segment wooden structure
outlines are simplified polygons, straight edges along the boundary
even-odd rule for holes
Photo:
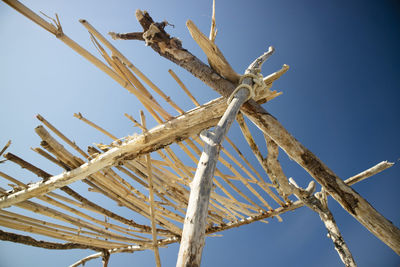
[[[0,189],[0,226],[67,241],[63,243],[36,240],[28,236],[1,231],[0,239],[51,249],[88,248],[98,252],[72,265],[77,266],[93,258],[102,257],[105,267],[111,254],[151,249],[155,252],[157,266],[161,266],[158,247],[181,241],[177,266],[199,266],[205,236],[228,229],[273,217],[282,220],[280,215],[305,205],[318,213],[325,225],[345,266],[356,266],[354,261],[327,206],[326,197],[330,195],[359,222],[400,255],[400,230],[380,214],[350,186],[389,167],[393,163],[383,162],[360,174],[343,181],[311,152],[301,144],[271,115],[260,105],[277,97],[280,93],[272,90],[273,83],[288,70],[288,65],[264,78],[260,74],[261,65],[274,52],[273,48],[252,63],[243,76],[235,73],[214,42],[216,34],[214,15],[209,38],[200,32],[192,21],[188,21],[187,26],[193,38],[207,55],[209,66],[183,48],[181,42],[164,31],[167,22],[155,23],[147,12],[137,11],[136,16],[144,31],[125,34],[109,33],[115,39],[134,39],[143,41],[158,53],[187,70],[223,96],[200,106],[177,75],[170,69],[172,76],[198,107],[188,111],[183,110],[124,56],[107,39],[85,20],[80,21],[87,30],[103,61],[88,52],[64,33],[57,15],[50,23],[17,1],[3,0],[9,5],[49,32],[97,67],[138,98],[159,125],[147,130],[144,113],[140,123],[129,114],[125,114],[143,133],[119,139],[79,113],[76,117],[111,138],[111,144],[88,147],[85,152],[42,116],[36,116],[43,125],[34,129],[43,141],[33,150],[65,170],[57,175],[50,174],[10,152],[6,153],[8,143],[0,153],[8,160],[30,171],[42,179],[39,183],[27,185],[1,171],[0,176],[11,183],[12,190]],[[149,224],[140,224],[113,211],[100,206],[67,186],[74,182],[87,184],[90,190],[101,194],[118,204],[148,219]],[[314,195],[315,185],[314,181],[305,189],[300,188],[294,180],[286,177],[278,160],[279,147],[308,172],[324,189]],[[221,143],[234,118],[239,124],[244,137],[265,172],[261,174],[252,166],[233,141],[226,137],[231,149],[226,149]],[[244,115],[264,133],[269,155],[263,158],[246,123]],[[61,223],[51,223],[5,210],[11,205],[52,218]],[[151,88],[182,115],[174,117],[155,99],[147,88]],[[181,151],[194,163],[190,166],[180,158]],[[218,168],[217,161],[232,173],[226,173]],[[295,195],[299,200],[291,201],[289,195]],[[34,197],[47,204],[36,203]],[[180,151],[170,146],[175,143]],[[202,132],[215,126],[212,131]],[[104,220],[92,214],[103,216]]]

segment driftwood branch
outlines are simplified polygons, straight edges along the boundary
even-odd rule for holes
[[[241,111],[261,130],[279,145],[288,155],[308,172],[340,205],[371,232],[400,255],[400,230],[378,212],[362,197],[358,193],[348,186],[331,170],[318,158],[291,135],[277,120],[255,101],[251,100],[242,106]],[[148,43],[157,53],[184,68],[204,82],[209,86],[227,98],[235,89],[235,84],[222,77],[211,68],[206,65],[185,49],[183,49],[180,41],[175,38],[171,38],[164,30],[161,26],[156,33],[153,28],[154,35],[163,41],[156,41],[153,37],[152,42]],[[143,28],[144,32],[148,31],[151,25],[156,25],[148,13],[137,10],[136,17]]]
[[[205,144],[203,152],[198,163],[197,169],[191,185],[191,190],[182,235],[181,243],[176,267],[187,266],[200,266],[203,247],[204,247],[208,208],[214,174],[220,151],[222,142],[225,136],[236,117],[242,104],[252,95],[253,78],[245,77],[234,94],[233,98],[224,114],[213,131],[209,131],[203,132],[202,137]],[[263,55],[252,63],[244,74],[257,74],[263,63],[267,58]]]
[[[317,195],[313,195],[315,188],[315,184],[312,180],[307,189],[301,189],[291,177],[290,182],[293,188],[293,192],[299,200],[307,206],[318,214],[323,222],[328,232],[328,237],[332,239],[335,249],[338,253],[342,261],[346,267],[355,267],[357,266],[350,251],[341,234],[332,213],[329,209],[327,205],[326,195],[323,191]]]

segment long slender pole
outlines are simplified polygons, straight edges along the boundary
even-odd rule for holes
[[[205,241],[205,233],[207,221],[208,206],[211,192],[213,178],[221,147],[221,143],[226,133],[235,119],[238,112],[241,106],[246,100],[249,93],[247,89],[240,89],[235,96],[221,119],[213,131],[208,131],[201,136],[205,143],[204,150],[200,158],[194,178],[191,186],[191,190],[185,220],[177,263],[176,267],[187,266],[200,266],[202,252]]]
[[[200,266],[203,247],[204,247],[208,208],[214,174],[220,151],[222,142],[226,134],[236,117],[241,107],[249,99],[250,90],[245,87],[236,91],[224,114],[216,126],[213,131],[209,130],[202,133],[201,136],[205,144],[204,149],[200,158],[194,178],[191,184],[191,190],[182,235],[180,248],[177,261],[177,267]],[[271,47],[270,50],[255,60],[246,70],[246,74],[256,74],[259,70],[267,58],[274,52]],[[253,86],[253,78],[245,77],[239,86]]]

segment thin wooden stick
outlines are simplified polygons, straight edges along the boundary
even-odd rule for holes
[[[79,118],[77,119],[81,120],[92,127],[101,132],[107,136],[114,140],[118,140],[119,139],[107,131],[96,124],[87,119],[80,113],[74,113],[74,117]]]
[[[255,156],[264,170],[268,175],[271,181],[274,185],[276,188],[278,192],[283,198],[287,198],[287,197],[284,193],[280,187],[276,177],[270,168],[270,166],[266,164],[266,162],[263,157],[258,147],[251,134],[249,129],[244,120],[243,116],[240,112],[236,119],[245,138]],[[271,196],[274,196],[274,195],[271,190],[267,187],[265,189],[269,189],[272,194]],[[279,203],[277,197],[275,196],[274,199]]]
[[[210,28],[210,31],[209,38],[212,43],[215,43],[215,39],[217,34],[216,26],[215,13],[215,0],[213,0],[212,11],[211,30]]]
[[[395,164],[390,162],[384,161],[382,161],[376,165],[360,173],[345,180],[345,183],[349,185],[352,185],[361,181],[384,170],[393,166]]]
[[[149,152],[146,156],[147,169],[149,188],[150,209],[151,219],[152,230],[153,244],[153,248],[155,256],[156,265],[157,267],[161,267],[160,257],[157,242],[157,235],[155,219],[154,197],[153,188],[152,176],[153,170],[152,172],[151,158]],[[141,123],[146,130],[146,123],[145,116],[143,111],[140,111]],[[143,133],[146,133],[147,129],[146,131]]]
[[[41,122],[58,136],[65,142],[73,148],[78,152],[85,158],[89,157],[88,156],[87,153],[86,153],[76,145],[77,144],[69,139],[56,128],[42,116],[39,114],[37,114],[36,117]]]
[[[300,188],[292,178],[290,178],[290,183],[292,187],[292,190],[296,197],[308,207],[314,211],[319,215],[325,226],[328,232],[328,237],[330,237],[334,244],[335,248],[346,267],[356,267],[356,264],[350,251],[341,234],[334,218],[327,205],[327,201],[326,194],[322,193],[316,196],[312,195],[315,189],[315,181],[310,182],[309,186],[305,189]]]
[[[105,46],[111,50],[113,54],[114,54],[126,65],[141,79],[151,88],[157,93],[161,96],[172,106],[177,109],[180,109],[173,101],[171,98],[164,94],[162,90],[161,90],[149,79],[137,68],[121,53],[105,38],[88,22],[85,20],[81,19],[80,21],[88,31],[101,41]]]
[[[0,156],[6,151],[11,144],[11,140],[10,139],[2,149],[0,152]]]
[[[196,106],[200,106],[200,104],[198,102],[191,93],[188,89],[176,74],[172,69],[169,69],[168,71],[170,74],[183,90],[189,97]]]

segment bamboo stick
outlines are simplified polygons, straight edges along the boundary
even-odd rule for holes
[[[200,131],[215,124],[220,117],[226,105],[224,100],[220,98],[182,115],[162,125],[160,125],[150,130],[147,135],[149,142],[144,143],[144,136],[140,135],[119,147],[113,148],[98,157],[83,165],[75,169],[52,178],[46,183],[31,185],[27,190],[6,196],[0,199],[0,208],[6,206],[11,205],[39,194],[43,194],[78,180],[80,180],[92,174],[106,166],[114,165],[122,159],[121,155],[125,156],[132,155],[135,157],[141,153],[145,154],[149,151],[153,151],[165,146],[173,142],[178,138],[183,139],[196,134]],[[139,154],[131,151],[141,151]]]
[[[209,36],[209,40],[213,43],[215,43],[215,39],[217,34],[216,24],[215,17],[215,0],[213,0],[212,11],[211,27]]]
[[[54,163],[60,167],[64,169],[69,169],[69,167],[60,160],[55,158],[45,151],[43,149],[39,148],[30,148],[34,151],[48,160]]]

